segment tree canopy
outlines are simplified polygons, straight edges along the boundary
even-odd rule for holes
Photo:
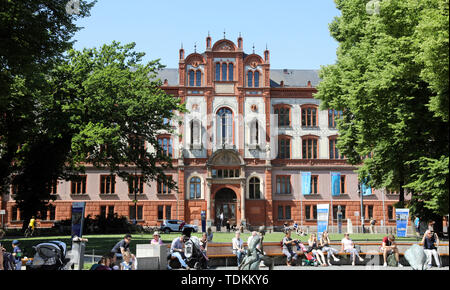
[[[339,43],[337,54],[337,62],[333,65],[322,67],[320,71],[321,82],[315,97],[321,100],[322,108],[343,110],[343,118],[338,123],[339,135],[338,148],[348,159],[350,163],[360,165],[359,169],[360,181],[370,176],[370,184],[376,188],[386,188],[400,192],[399,206],[404,206],[405,187],[414,197],[411,201],[424,203],[433,212],[448,213],[448,185],[444,190],[443,184],[448,184],[448,171],[438,171],[448,165],[449,134],[448,130],[448,0],[388,0],[378,1],[356,0],[336,0],[336,6],[342,12],[330,25],[330,33]],[[369,10],[368,5],[378,2],[379,10]],[[447,210],[442,211],[442,204],[447,199]],[[432,189],[436,187],[440,188],[439,194]],[[438,197],[447,196],[444,200]]]

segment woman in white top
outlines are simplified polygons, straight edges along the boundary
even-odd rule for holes
[[[352,266],[356,265],[355,264],[355,260],[356,256],[359,258],[360,262],[361,262],[365,261],[359,255],[358,251],[354,248],[354,244],[352,240],[349,238],[349,234],[347,232],[344,236],[344,237],[341,242],[341,251],[349,253],[351,253],[352,261]]]
[[[320,246],[322,247],[322,251],[325,252],[327,252],[327,257],[328,265],[331,265],[331,262],[330,257],[332,256],[335,262],[337,262],[340,260],[334,255],[337,254],[338,254],[338,250],[335,249],[330,246],[330,240],[327,231],[324,231],[321,236],[320,241]]]
[[[232,240],[232,244],[233,254],[237,255],[237,263],[238,267],[239,267],[243,257],[244,252],[243,241],[240,237],[240,231],[236,231],[235,236]]]
[[[311,234],[309,240],[308,238],[308,243],[311,248],[312,248],[312,252],[316,257],[316,258],[321,266],[327,266],[324,255],[322,251],[319,246],[319,244],[317,240],[316,234],[312,233],[314,234]]]

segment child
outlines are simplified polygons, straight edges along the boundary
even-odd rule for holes
[[[14,258],[16,263],[16,270],[21,270],[22,264],[22,252],[19,246],[19,241],[17,240],[15,240],[12,242],[13,252],[12,254]]]
[[[123,254],[123,260],[120,264],[120,269],[123,270],[134,270],[134,262],[132,259],[131,255],[128,251]]]

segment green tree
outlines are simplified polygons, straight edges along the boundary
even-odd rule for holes
[[[143,175],[144,181],[156,179],[174,188],[176,184],[164,175],[164,170],[172,166],[170,157],[164,154],[158,143],[157,136],[162,130],[172,132],[172,126],[166,121],[174,118],[175,111],[182,111],[183,107],[177,98],[167,95],[160,87],[162,82],[156,79],[157,71],[163,67],[157,60],[145,64],[141,64],[144,53],[134,52],[135,43],[124,45],[114,42],[97,49],[69,50],[67,60],[62,61],[46,77],[47,89],[41,92],[36,106],[35,119],[36,125],[19,152],[15,163],[17,172],[15,180],[18,186],[18,192],[15,198],[26,219],[41,209],[54,197],[49,192],[48,188],[52,181],[58,179],[69,180],[84,172],[87,165],[106,169],[127,181],[136,172]],[[144,141],[156,150],[149,150],[144,145]]]
[[[13,161],[16,157],[18,147],[25,143],[30,131],[34,130],[35,122],[35,105],[39,102],[35,101],[41,90],[45,90],[45,84],[44,73],[49,71],[54,65],[72,45],[72,37],[80,28],[74,23],[78,19],[89,16],[89,12],[96,1],[79,0],[77,9],[72,11],[66,9],[69,0],[24,0],[20,1],[0,0],[0,137],[0,192],[4,193],[9,190],[9,185]]]
[[[360,165],[359,171],[360,181],[370,175],[370,185],[376,188],[388,188],[400,191],[399,206],[405,206],[405,186],[417,180],[420,174],[424,178],[431,176],[435,178],[448,178],[448,174],[433,175],[426,172],[432,167],[425,167],[421,158],[439,159],[448,155],[448,124],[445,120],[445,110],[436,110],[442,106],[432,106],[439,100],[448,100],[448,93],[445,93],[444,85],[432,85],[432,78],[441,78],[445,73],[445,65],[441,65],[437,74],[433,76],[430,72],[434,68],[435,55],[431,53],[429,44],[424,44],[418,37],[425,38],[424,31],[429,28],[423,23],[433,14],[446,15],[448,23],[448,1],[437,0],[421,1],[390,0],[376,1],[380,6],[379,13],[367,10],[368,0],[335,0],[336,4],[342,15],[336,18],[330,25],[331,35],[339,42],[336,64],[321,68],[320,75],[322,81],[319,85],[316,97],[323,101],[321,107],[342,110],[344,115],[337,125],[340,133],[338,147],[351,163]],[[438,47],[445,45],[445,33],[440,30],[445,28],[440,17],[438,24],[432,26],[440,36],[437,42],[430,41]],[[410,193],[415,196],[419,189],[409,185]],[[419,47],[430,54],[424,58],[420,51]],[[441,56],[447,59],[446,66],[448,76],[448,53]]]

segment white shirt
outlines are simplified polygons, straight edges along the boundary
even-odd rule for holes
[[[243,245],[243,242],[241,238],[237,239],[236,237],[232,239],[233,249],[234,250],[238,250],[242,249]]]
[[[355,248],[353,246],[353,241],[351,239],[343,238],[341,242],[344,246],[344,250],[347,250]]]

